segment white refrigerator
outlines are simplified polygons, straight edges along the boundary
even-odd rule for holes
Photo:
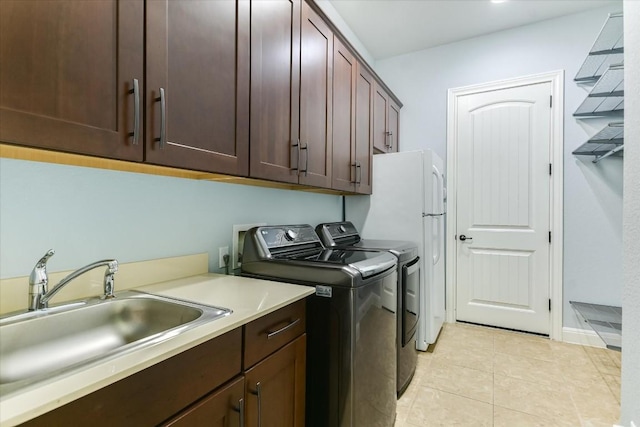
[[[346,219],[352,221],[363,238],[413,241],[417,245],[421,261],[420,290],[417,296],[419,307],[419,318],[416,346],[418,350],[426,351],[428,345],[434,343],[442,327],[445,317],[445,262],[446,191],[442,160],[430,150],[422,150],[376,155],[373,159],[373,194],[369,196],[354,196],[346,197]]]

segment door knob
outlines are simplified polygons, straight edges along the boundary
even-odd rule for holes
[[[463,234],[464,235],[460,235],[459,238],[460,241],[473,240],[473,238],[471,237],[466,236]]]

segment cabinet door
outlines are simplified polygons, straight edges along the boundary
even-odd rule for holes
[[[1,0],[0,5],[0,141],[17,144],[91,155],[131,160],[143,160],[142,128],[138,128],[136,145],[132,134],[136,121],[140,125],[142,112],[134,107],[133,81],[137,78],[139,90],[143,89],[143,52],[144,0],[121,1],[113,0],[89,1],[65,0]]]
[[[357,184],[356,191],[363,194],[371,194],[372,190],[372,167],[373,145],[373,134],[374,86],[375,86],[373,77],[358,62],[356,85],[355,147],[355,158],[356,162],[360,167],[356,177]]]
[[[244,175],[248,173],[249,37],[249,0],[187,1],[154,0],[146,3],[147,105],[146,162],[198,170]]]
[[[244,377],[240,377],[212,393],[167,422],[161,425],[168,427],[195,427],[199,426],[224,427],[232,427],[234,426],[243,427],[244,415]]]
[[[399,130],[400,108],[394,101],[389,98],[389,104],[388,117],[389,125],[388,144],[389,142],[388,151],[391,152],[399,152]]]
[[[388,111],[389,99],[387,94],[378,84],[374,84],[374,91],[373,126],[373,148],[379,152],[384,153],[388,152]]]
[[[306,355],[306,333],[293,341],[246,372],[245,377],[247,387],[246,402],[246,426],[251,427],[255,426],[268,427],[303,427],[305,422],[305,377]]]
[[[284,182],[298,183],[298,169],[300,161],[299,130],[300,39],[300,0],[274,0],[251,2],[251,49],[250,176],[260,178]]]
[[[301,40],[300,111],[300,139],[303,150],[302,157],[304,164],[300,171],[299,183],[318,187],[331,188],[332,138],[332,98],[333,34],[326,24],[311,8],[307,3],[303,1],[302,8]]]
[[[357,168],[355,156],[356,142],[356,97],[357,63],[354,56],[338,39],[334,37],[333,70],[333,144],[332,177],[332,188],[337,190],[354,191],[358,175],[362,173],[362,167]],[[371,117],[367,116],[367,127]],[[371,132],[367,129],[367,138]]]

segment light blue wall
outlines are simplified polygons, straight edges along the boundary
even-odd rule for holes
[[[619,158],[609,158],[596,165],[591,162],[592,157],[575,156],[570,153],[605,125],[603,119],[577,120],[571,115],[588,94],[588,89],[574,83],[573,78],[584,60],[609,12],[622,10],[622,2],[615,2],[609,7],[567,16],[400,56],[376,61],[376,71],[403,102],[404,106],[401,111],[400,150],[431,148],[442,157],[446,157],[447,89],[557,70],[565,70],[564,175],[564,326],[582,328],[568,302],[572,300],[621,306],[622,293],[622,183],[623,161]]]
[[[341,217],[341,198],[337,196],[175,178],[6,159],[0,159],[0,279],[28,275],[37,259],[49,248],[54,248],[57,254],[49,262],[50,271],[73,269],[102,258],[117,258],[120,263],[206,252],[210,255],[210,271],[218,272],[218,246],[232,246],[232,224],[263,222],[270,224],[303,223],[315,224],[325,221],[338,221]]]

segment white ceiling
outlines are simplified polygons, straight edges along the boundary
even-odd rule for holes
[[[331,3],[376,60],[453,42],[590,9],[618,3],[622,11],[622,0],[511,0],[501,3],[493,3],[488,0],[331,0]]]

